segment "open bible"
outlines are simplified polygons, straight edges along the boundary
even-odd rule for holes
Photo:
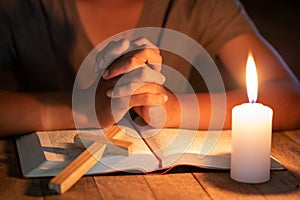
[[[230,169],[231,130],[215,131],[205,131],[181,129],[160,129],[144,128],[140,126],[128,126],[126,125],[120,125],[122,131],[117,134],[114,139],[118,139],[128,141],[133,143],[131,155],[127,155],[105,154],[99,162],[85,174],[99,174],[123,171],[128,172],[153,172],[159,170],[167,170],[179,165],[188,165],[208,169],[218,169],[223,170]],[[16,141],[22,172],[24,177],[42,177],[55,176],[85,149],[74,144],[74,136],[80,132],[86,135],[90,134],[94,136],[102,133],[101,130],[62,130],[60,131],[48,131],[36,132],[26,135],[17,137]],[[275,159],[271,157],[271,170],[281,170],[285,168]]]

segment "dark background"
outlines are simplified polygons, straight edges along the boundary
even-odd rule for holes
[[[253,20],[261,34],[271,43],[280,54],[298,78],[300,81],[300,7],[298,1],[292,0],[240,0],[244,6],[250,17]]]

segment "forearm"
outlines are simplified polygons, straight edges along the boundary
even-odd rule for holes
[[[242,90],[234,90],[224,93],[211,93],[183,94],[177,95],[176,103],[174,103],[174,99],[170,98],[171,100],[166,105],[167,112],[170,117],[166,126],[169,127],[176,127],[192,129],[199,129],[203,130],[212,129],[229,129],[231,121],[231,109],[236,105],[242,102],[246,102],[246,93]],[[178,104],[175,106],[173,105]]]
[[[1,97],[0,102],[0,136],[13,135],[18,134],[22,134],[34,131],[41,130],[69,129],[74,127],[71,105],[71,92],[55,92],[33,93],[28,93],[12,92],[8,91],[0,90]]]
[[[277,81],[269,82],[260,86],[258,96],[258,101],[272,108],[273,110],[273,129],[276,130],[293,129],[300,128],[300,109],[299,105],[300,99],[300,87],[298,83],[294,83],[291,81],[287,81],[281,80],[283,81]]]
[[[180,106],[179,103],[175,98],[170,98],[170,102],[166,104],[166,108],[170,116],[169,121],[165,126],[172,127],[192,128],[205,129],[231,129],[231,111],[234,106],[248,102],[246,91],[246,89],[238,89],[229,91],[225,93],[215,93],[211,94],[207,93],[200,93],[196,94],[198,102],[196,104],[192,99],[194,95],[188,94],[177,95],[182,102]],[[298,105],[300,101],[300,96],[299,87],[295,84],[289,81],[275,81],[262,84],[259,86],[258,102],[270,107],[273,109],[273,130],[278,130],[300,128],[300,108]],[[200,114],[197,128],[195,127],[195,123],[197,115],[197,110]],[[224,108],[224,94],[226,99],[226,104]]]

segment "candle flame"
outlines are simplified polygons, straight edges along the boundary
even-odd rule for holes
[[[257,99],[258,87],[258,80],[256,68],[255,62],[251,52],[249,52],[246,67],[246,81],[248,98],[250,103],[255,103]]]

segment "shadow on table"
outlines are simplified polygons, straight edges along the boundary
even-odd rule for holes
[[[15,143],[14,142],[14,138],[10,138],[10,137],[8,138],[3,138],[7,140],[7,141],[5,144],[4,150],[6,155],[7,155],[5,163],[6,162],[8,166],[7,172],[7,175],[10,177],[21,178],[22,176],[20,165],[17,152],[16,149]]]
[[[212,171],[208,173],[194,173],[194,175],[203,187],[218,188],[218,190],[229,191],[235,193],[243,194],[262,195],[274,195],[298,193],[299,195],[300,189],[300,181],[295,177],[293,173],[287,170],[280,171],[272,171],[270,180],[264,183],[255,184],[245,183],[241,183],[231,179],[229,171],[225,171],[221,172]]]
[[[262,195],[271,195],[290,194],[300,192],[300,181],[296,178],[300,175],[295,175],[295,172],[284,170],[272,171],[270,180],[268,182],[256,184],[240,183],[230,178],[230,174],[229,170],[213,170],[190,166],[177,166],[168,171],[157,171],[149,174],[166,174],[189,173],[193,173],[194,176],[204,188],[207,187],[225,191],[229,191],[235,193],[241,194]],[[141,173],[136,173],[116,172],[116,173],[104,175],[99,176],[113,176],[132,175],[143,174]]]

